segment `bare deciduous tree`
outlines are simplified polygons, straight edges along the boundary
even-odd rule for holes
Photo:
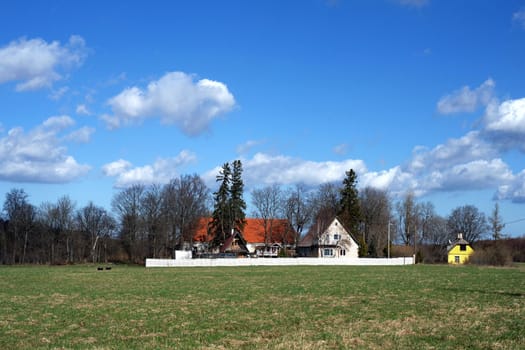
[[[361,213],[363,220],[364,232],[366,239],[366,243],[368,247],[369,255],[376,257],[386,255],[386,249],[388,242],[388,226],[391,220],[391,205],[389,197],[386,191],[368,187],[367,187],[360,193]]]
[[[39,213],[42,229],[46,231],[49,252],[47,252],[50,264],[61,263],[65,262],[69,263],[74,261],[74,223],[75,203],[67,196],[63,196],[55,203],[44,202],[40,207]]]
[[[181,248],[185,241],[191,245],[199,219],[208,215],[209,190],[200,176],[195,174],[191,175],[184,175],[179,178],[173,180],[163,188],[164,208],[169,229],[169,245],[174,248],[177,247]]]
[[[315,202],[315,224],[319,226],[324,228],[330,223],[340,210],[341,195],[340,191],[340,187],[334,183],[325,183],[320,185],[315,195],[314,204]]]
[[[447,223],[451,239],[455,239],[458,233],[462,234],[465,240],[472,244],[485,236],[489,229],[485,215],[477,209],[479,208],[472,205],[466,205],[455,208],[449,216]]]
[[[400,237],[405,245],[410,245],[414,244],[417,237],[418,223],[418,206],[415,200],[415,196],[413,192],[408,192],[405,196],[402,201],[397,203],[396,208],[398,216],[398,226],[399,224],[398,232]]]
[[[120,236],[124,248],[127,253],[130,260],[140,262],[144,258],[145,254],[142,244],[145,232],[143,222],[141,215],[141,206],[145,192],[145,186],[141,185],[134,185],[123,190],[115,195],[112,201],[112,207],[115,214],[117,215],[120,227]]]
[[[264,232],[266,246],[272,241],[274,224],[276,220],[283,217],[283,193],[281,189],[278,185],[272,185],[259,189],[253,190],[251,194],[252,198],[252,203],[256,209],[254,216],[261,219]]]
[[[116,226],[114,219],[108,214],[106,210],[101,207],[99,207],[90,202],[89,204],[82,208],[77,213],[77,222],[79,230],[86,235],[89,241],[90,255],[93,263],[100,261],[100,245],[101,247],[100,241],[111,236]]]
[[[162,239],[166,231],[163,226],[164,220],[162,207],[163,205],[162,190],[159,185],[153,185],[149,187],[141,198],[140,209],[142,221],[147,235],[146,240],[143,244],[148,252],[148,256],[155,258],[159,257],[159,254],[161,250],[161,245],[165,240]]]
[[[36,219],[36,209],[28,201],[28,196],[23,189],[13,189],[7,193],[3,208],[8,221],[7,230],[11,244],[11,263],[25,263],[27,251],[30,235],[35,225]]]
[[[312,221],[315,208],[315,202],[313,197],[307,189],[305,185],[301,184],[297,184],[293,189],[289,191],[288,195],[285,202],[285,215],[294,232],[296,233],[294,240],[296,246],[304,230]]]
[[[490,225],[492,233],[492,237],[495,241],[502,238],[502,230],[504,229],[505,225],[502,221],[499,209],[499,204],[495,202],[495,205],[491,215],[488,220],[489,220]]]

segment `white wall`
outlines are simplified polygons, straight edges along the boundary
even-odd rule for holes
[[[355,265],[378,266],[401,265],[408,265],[413,264],[413,257],[390,258],[389,259],[383,258],[317,258],[240,258],[200,259],[184,259],[180,260],[170,259],[146,259],[145,267],[201,267],[224,266],[290,266],[321,265],[325,266],[338,265]]]
[[[175,259],[179,260],[182,259],[192,259],[192,251],[176,250],[175,253]]]

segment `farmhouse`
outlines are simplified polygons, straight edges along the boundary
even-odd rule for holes
[[[299,256],[310,257],[335,258],[358,258],[358,244],[349,231],[345,228],[336,216],[328,225],[323,225],[319,222],[313,225],[308,232],[297,245],[297,251]]]
[[[450,245],[447,249],[448,253],[448,264],[463,264],[467,262],[469,258],[474,252],[468,241],[464,240],[461,233],[459,233],[457,240]]]
[[[233,236],[240,242],[243,242],[249,254],[254,254],[260,257],[276,257],[285,250],[289,251],[295,249],[294,245],[296,234],[286,219],[273,219],[267,220],[256,218],[247,218],[243,232],[235,232]],[[201,253],[206,251],[213,237],[208,230],[208,225],[211,221],[211,218],[202,218],[199,222],[195,236],[193,245],[196,252]],[[224,245],[230,241],[228,237]],[[221,254],[225,248],[221,246]]]

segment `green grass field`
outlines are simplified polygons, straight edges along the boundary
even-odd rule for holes
[[[353,349],[525,349],[525,267],[497,268],[434,266],[419,265],[394,267],[295,267],[181,268],[147,269],[140,267],[115,266],[109,271],[98,271],[94,266],[48,267],[0,267],[0,349],[160,349],[165,348],[188,349]]]

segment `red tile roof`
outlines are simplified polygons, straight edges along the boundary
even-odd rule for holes
[[[285,240],[287,244],[294,244],[294,234],[293,230],[286,219],[274,219],[272,227],[272,237],[269,237],[269,243],[283,243]],[[264,226],[264,222],[262,219],[254,218],[247,218],[245,227],[244,228],[243,236],[247,243],[265,243]],[[207,242],[211,241],[213,237],[207,233],[208,224],[211,220],[211,218],[201,218],[199,221],[196,232],[194,236],[194,241]]]

